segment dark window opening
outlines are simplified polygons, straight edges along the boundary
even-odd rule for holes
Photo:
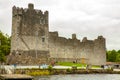
[[[42,42],[45,42],[45,38],[42,38]]]

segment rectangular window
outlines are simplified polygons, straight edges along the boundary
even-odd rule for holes
[[[42,42],[45,42],[45,38],[42,38]]]

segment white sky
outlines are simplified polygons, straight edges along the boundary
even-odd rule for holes
[[[29,3],[33,3],[35,8],[36,9],[40,9],[44,11],[47,10],[49,11],[49,25],[50,31],[58,31],[60,36],[67,37],[67,38],[71,37],[71,34],[76,32],[78,39],[82,40],[84,36],[85,37],[88,37],[86,38],[94,40],[93,39],[97,38],[97,36],[102,35],[106,38],[106,45],[108,50],[115,49],[117,50],[120,49],[120,0],[0,0],[0,29],[1,31],[10,35],[11,35],[12,16],[12,6],[15,5],[18,7],[20,7],[27,8],[28,4]]]

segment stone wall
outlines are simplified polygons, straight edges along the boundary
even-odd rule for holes
[[[103,36],[98,36],[98,38],[94,40],[94,54],[92,56],[94,57],[90,60],[93,60],[90,62],[94,64],[95,63],[100,64],[104,63],[105,65],[106,61],[106,47],[105,43],[106,45],[105,38],[101,37]]]
[[[18,50],[16,54],[16,51],[12,51],[14,52],[9,56],[7,60],[8,60],[7,63],[10,64],[24,65],[30,65],[43,64],[47,64],[49,61],[49,57],[48,59],[49,55],[49,52],[47,51],[40,51],[36,50],[35,52],[35,50],[31,50],[27,51],[19,50],[19,52]]]
[[[72,39],[67,39],[63,37],[59,37],[58,32],[49,32],[49,44],[50,58],[56,61],[66,61],[71,62],[75,61],[89,64],[96,65],[104,65],[106,62],[106,56],[105,39],[101,36],[100,35],[97,39],[93,40],[87,40],[86,36],[82,41],[81,41],[77,39],[75,34],[72,35]]]

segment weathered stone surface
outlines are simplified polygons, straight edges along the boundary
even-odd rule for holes
[[[14,55],[13,60],[9,61],[9,63],[16,64],[14,63],[21,64],[29,64],[29,65],[33,64],[48,63],[49,56],[48,43],[48,30],[49,32],[48,27],[48,11],[46,11],[43,13],[42,11],[34,9],[34,5],[33,4],[29,4],[27,9],[19,8],[14,6],[12,12],[13,10],[12,21],[12,30],[11,47],[11,52],[13,57]],[[36,56],[37,54],[37,58]]]
[[[50,58],[55,60],[56,61],[66,61],[71,62],[76,61],[74,62],[79,62],[95,65],[102,65],[106,64],[106,52],[105,48],[106,50],[105,43],[105,38],[104,38],[101,36],[100,35],[97,39],[93,40],[87,40],[86,36],[85,39],[84,37],[81,43],[80,40],[78,40],[75,34],[72,35],[72,39],[67,39],[63,37],[59,37],[57,32],[49,32],[49,46]]]
[[[87,37],[83,38],[83,40],[79,41],[81,40],[77,39],[76,34],[72,34],[72,38],[71,39],[67,39],[58,35],[58,32],[49,32],[48,12],[48,11],[43,12],[39,10],[34,9],[34,5],[33,4],[29,4],[27,9],[19,8],[18,8],[14,6],[13,8],[12,25],[12,29],[11,48],[11,55],[13,59],[14,60],[9,61],[9,63],[13,63],[12,64],[17,62],[19,64],[37,64],[46,63],[49,61],[47,60],[63,61],[73,62],[73,61],[85,63],[95,65],[102,65],[106,63],[106,51],[105,38],[104,38],[101,36],[94,40],[88,40]],[[37,54],[37,58],[36,56]],[[10,57],[9,59],[11,59]]]

